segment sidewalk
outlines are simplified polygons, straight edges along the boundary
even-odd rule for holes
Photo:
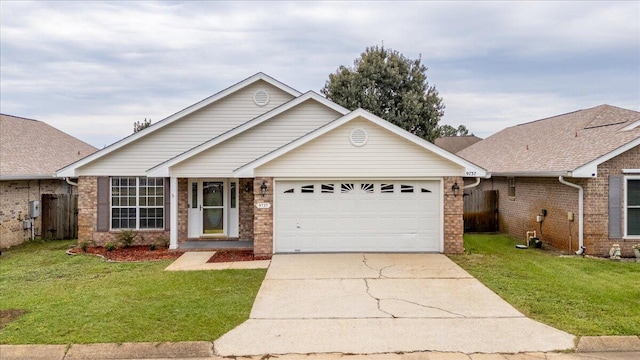
[[[377,354],[312,354],[260,355],[241,358],[249,360],[257,360],[270,358],[288,360],[411,360],[425,359],[434,360],[536,360],[544,359],[553,360],[583,360],[590,359],[633,360],[640,359],[640,338],[636,336],[606,336],[602,337],[581,337],[574,353],[557,353],[553,352],[541,353],[493,354],[473,354],[438,352],[393,353]],[[152,343],[97,344],[51,345],[0,345],[0,359],[5,360],[109,360],[124,359],[137,360],[156,359],[213,360],[234,359],[235,357],[217,357],[212,342],[201,341],[198,342]]]

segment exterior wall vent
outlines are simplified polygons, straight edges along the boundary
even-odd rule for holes
[[[254,103],[258,106],[264,106],[268,104],[270,99],[268,93],[264,90],[259,90],[254,93],[253,99]]]
[[[352,130],[349,137],[351,144],[357,147],[359,147],[363,146],[367,143],[368,139],[368,135],[366,131],[364,129],[360,128],[355,128],[357,129]]]

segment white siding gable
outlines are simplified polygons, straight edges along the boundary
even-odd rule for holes
[[[232,177],[235,169],[268,153],[342,116],[339,112],[333,110],[314,100],[310,99],[240,134],[171,167],[170,172],[171,176],[182,177]]]
[[[464,176],[464,168],[369,121],[359,117],[326,133],[255,169],[255,176],[266,176],[300,178],[380,178]],[[365,129],[368,139],[364,146],[354,146],[350,140],[351,131],[358,128]]]
[[[293,99],[293,96],[264,81],[260,80],[229,95],[200,110],[188,115],[161,129],[137,140],[79,169],[79,175],[145,175],[146,170],[229,130]],[[254,94],[260,90],[265,90],[269,95],[269,103],[264,106],[259,106],[254,103]]]

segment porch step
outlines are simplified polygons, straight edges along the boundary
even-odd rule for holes
[[[211,251],[227,249],[248,250],[253,250],[253,241],[239,241],[235,240],[231,241],[225,241],[215,240],[211,241],[201,240],[196,240],[194,241],[186,241],[180,244],[178,248],[174,251],[182,252],[193,251]]]

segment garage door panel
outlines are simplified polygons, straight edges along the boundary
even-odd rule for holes
[[[440,181],[346,181],[276,181],[276,221],[275,242],[276,252],[388,251],[441,251],[440,218],[441,207],[439,193]],[[293,192],[283,193],[292,188]],[[431,192],[422,192],[423,188]]]

